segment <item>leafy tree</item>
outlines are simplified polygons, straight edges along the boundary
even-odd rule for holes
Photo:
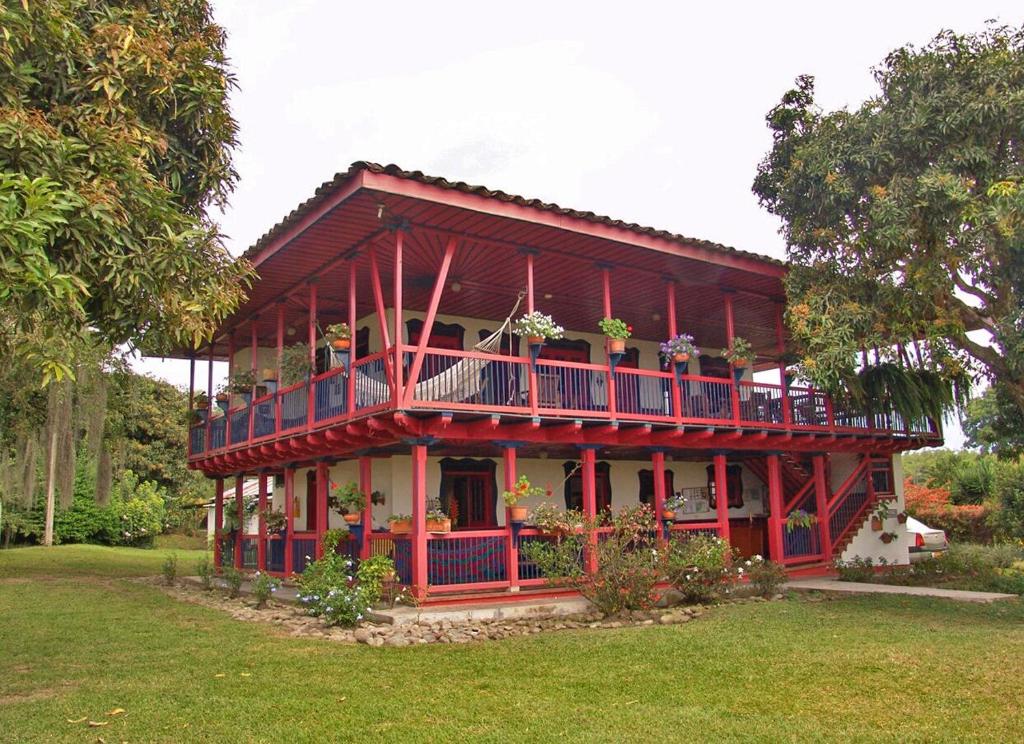
[[[967,446],[980,448],[982,452],[991,453],[1003,458],[1015,459],[1024,453],[1024,412],[1019,408],[1003,386],[990,387],[980,396],[972,400],[968,405],[963,423],[963,429],[967,439]]]
[[[228,109],[228,94],[234,83],[224,52],[225,34],[212,20],[208,0],[49,0],[5,3],[0,8],[0,246],[0,352],[8,359],[28,361],[45,382],[73,375],[79,339],[93,334],[108,347],[126,343],[154,351],[173,345],[198,345],[242,299],[252,268],[229,257],[205,211],[223,203],[237,180],[230,158],[238,128]]]
[[[834,391],[857,381],[857,369],[889,366],[922,374],[893,376],[892,385],[916,379],[948,408],[955,404],[952,394],[934,395],[934,381],[961,386],[957,405],[963,405],[966,373],[981,371],[995,381],[1018,408],[1024,409],[1024,127],[1024,30],[993,26],[974,36],[944,31],[922,49],[909,46],[893,51],[873,73],[881,91],[857,109],[823,113],[814,103],[813,77],[803,76],[766,117],[775,143],[759,167],[753,189],[766,209],[781,217],[792,268],[786,280],[789,299],[787,321],[803,354],[802,373],[817,385]],[[979,328],[990,333],[992,344],[979,343],[967,334]]]

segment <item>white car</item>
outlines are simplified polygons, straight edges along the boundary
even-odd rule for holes
[[[914,540],[909,547],[910,562],[915,562],[934,557],[948,548],[948,543],[945,532],[940,529],[931,528],[909,515],[905,525],[908,535]]]

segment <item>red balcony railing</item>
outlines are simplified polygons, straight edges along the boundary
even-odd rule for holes
[[[939,433],[931,420],[909,421],[894,412],[862,412],[815,389],[745,381],[735,386],[731,380],[695,375],[676,376],[673,372],[618,367],[613,375],[607,365],[541,359],[533,366],[527,358],[468,351],[428,349],[412,389],[393,390],[393,365],[396,359],[408,371],[417,347],[403,345],[358,360],[350,369],[335,369],[262,397],[208,421],[194,425],[189,436],[189,454],[194,456],[315,429],[393,407],[505,413],[539,416],[648,421],[656,423],[727,425],[773,429],[853,433],[890,433],[903,436]]]

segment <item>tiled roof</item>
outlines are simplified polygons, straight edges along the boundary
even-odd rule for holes
[[[587,211],[581,211],[484,187],[427,175],[420,171],[407,171],[394,164],[385,166],[367,161],[356,161],[344,172],[336,174],[333,179],[322,184],[310,199],[305,201],[267,232],[245,252],[244,257],[251,258],[329,196],[342,184],[362,171],[415,181],[423,184],[470,194],[573,218],[606,225],[691,246],[742,256],[779,266],[786,265],[777,259],[760,254],[741,250],[713,242],[689,237],[600,215]]]

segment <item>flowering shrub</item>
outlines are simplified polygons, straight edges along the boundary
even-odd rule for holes
[[[263,609],[268,601],[281,585],[281,580],[263,572],[258,571],[253,575],[252,588],[253,595],[256,600],[256,609]]]
[[[531,541],[522,546],[522,555],[535,564],[550,583],[565,583],[576,589],[602,613],[611,614],[624,610],[651,608],[656,598],[655,586],[661,575],[661,555],[654,545],[655,516],[649,507],[642,505],[624,509],[611,520],[611,531],[602,535],[596,546],[588,539],[601,523],[598,518],[585,520],[583,533],[566,535],[555,541]],[[592,555],[596,571],[591,575],[585,572],[587,557]]]
[[[784,566],[774,561],[766,559],[759,555],[755,555],[743,564],[751,585],[760,596],[767,596],[775,594],[786,581],[787,577]]]
[[[991,530],[988,524],[991,509],[984,504],[953,505],[950,491],[944,488],[929,488],[915,483],[907,478],[904,482],[904,499],[907,513],[931,527],[944,530],[951,541],[960,541],[983,542],[991,539]]]
[[[723,594],[729,593],[744,571],[742,567],[734,565],[734,554],[728,542],[717,537],[701,535],[690,536],[682,535],[669,540],[665,557],[665,568],[668,580],[683,596],[684,602],[703,603],[716,600]]]
[[[132,471],[125,471],[112,489],[110,508],[112,512],[113,532],[110,536],[110,543],[138,547],[151,547],[154,537],[162,532],[166,513],[165,506],[166,492],[153,481],[140,481]]]
[[[394,565],[389,558],[382,556],[364,561],[357,570],[352,560],[335,552],[341,533],[333,530],[323,534],[323,558],[308,564],[299,581],[299,599],[308,614],[323,618],[328,624],[350,626],[358,624],[380,598],[381,584],[385,576],[394,571]]]
[[[229,598],[236,598],[240,595],[241,586],[244,576],[242,572],[233,566],[223,567],[221,577],[225,582]]]
[[[536,311],[524,315],[515,321],[514,330],[519,336],[540,337],[548,339],[561,339],[564,335],[565,329],[554,323],[553,318],[549,315]]]

